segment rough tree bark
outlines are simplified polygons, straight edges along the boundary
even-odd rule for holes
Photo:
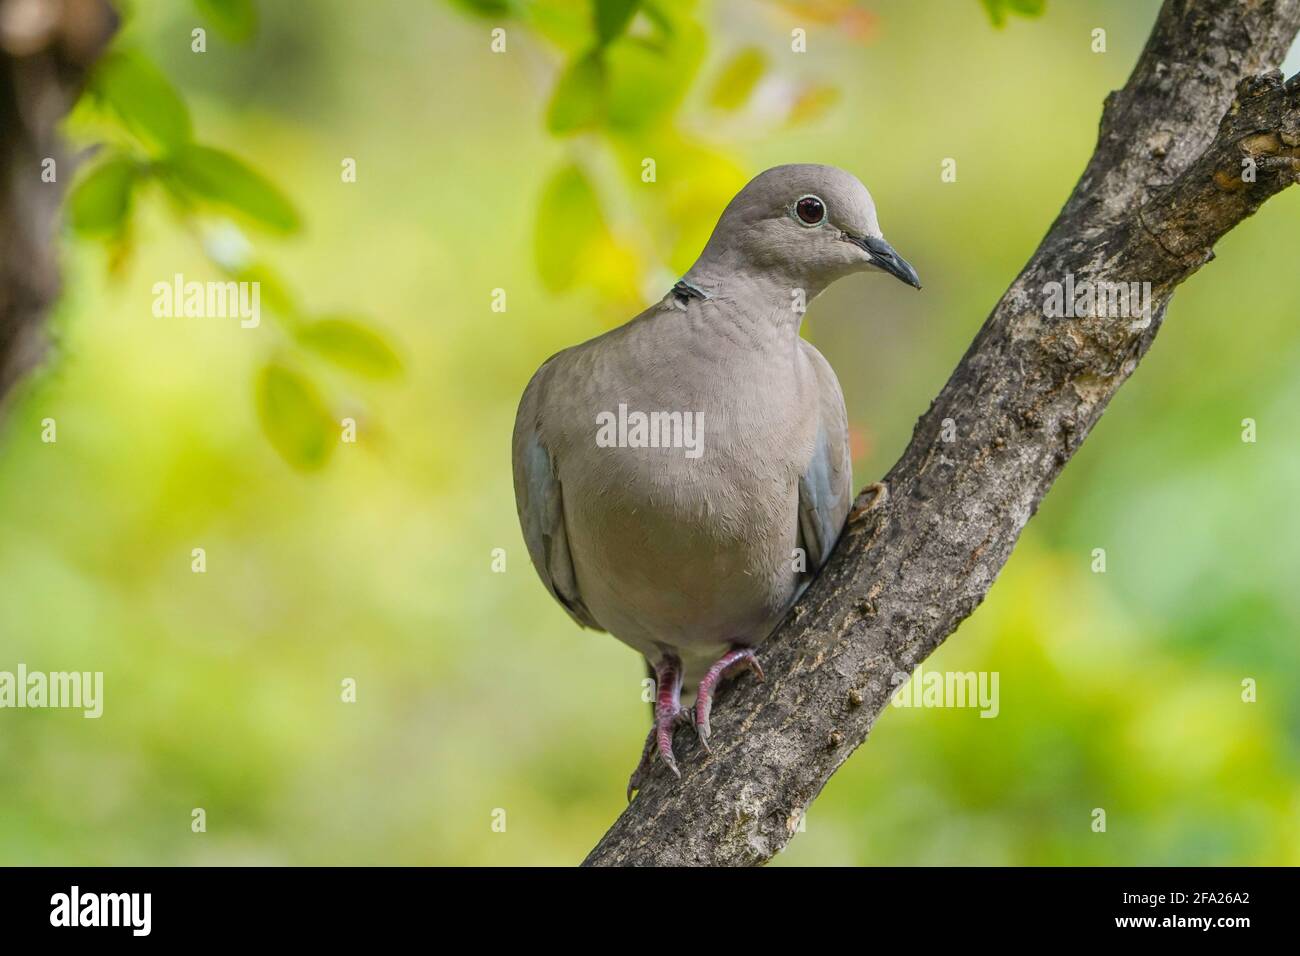
[[[44,317],[58,294],[59,276],[54,238],[65,184],[73,169],[64,160],[56,128],[78,97],[88,69],[100,55],[116,27],[116,17],[106,0],[0,0],[0,404],[22,376],[38,362],[45,351]],[[42,180],[44,160],[55,160],[55,181]]]
[[[872,496],[864,491],[829,564],[764,650],[765,684],[741,678],[714,709],[713,755],[702,754],[686,730],[676,739],[683,779],[658,771],[591,853],[585,865],[762,864],[786,845],[809,803],[867,734],[891,696],[891,675],[914,670],[982,600],[1047,490],[1151,345],[1174,288],[1213,257],[1214,242],[1295,179],[1300,155],[1300,83],[1285,85],[1276,69],[1300,27],[1300,0],[1167,0],[1129,81],[1106,99],[1096,152],[1046,238],[994,309],[944,388],[919,421],[907,450],[885,478],[890,494],[881,507],[866,508]],[[1150,282],[1153,314],[1147,327],[1124,317],[1046,318],[1044,286],[1069,274],[1079,282]],[[957,441],[939,440],[945,418],[956,423]],[[1253,183],[1243,178],[1243,159],[1257,169]]]

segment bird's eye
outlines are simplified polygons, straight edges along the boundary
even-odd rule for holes
[[[824,204],[817,196],[803,196],[797,201],[795,209],[800,220],[806,225],[816,225],[822,222],[825,218],[826,213]]]

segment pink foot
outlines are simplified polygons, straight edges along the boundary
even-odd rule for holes
[[[764,681],[764,675],[753,649],[745,647],[735,647],[712,665],[698,686],[695,708],[695,725],[700,740],[706,751],[710,750],[708,740],[710,733],[709,720],[714,692],[722,680],[744,669],[752,669],[760,682]]]
[[[656,688],[656,698],[654,712],[654,723],[647,738],[640,762],[628,781],[627,796],[629,802],[634,791],[640,788],[648,776],[656,753],[665,764],[676,776],[681,777],[672,748],[673,733],[678,723],[690,722],[690,712],[682,709],[680,701],[683,677],[680,660],[673,655],[666,655],[655,668]]]

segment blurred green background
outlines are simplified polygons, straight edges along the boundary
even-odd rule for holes
[[[883,475],[993,304],[1044,234],[1091,152],[1103,96],[1123,84],[1155,17],[1156,2],[977,2],[659,2],[594,18],[588,3],[383,1],[259,5],[254,29],[209,30],[206,53],[191,52],[191,30],[244,4],[138,4],[118,43],[154,61],[187,102],[196,138],[238,156],[291,199],[304,226],[289,236],[201,210],[178,217],[157,189],[136,196],[129,226],[107,243],[66,234],[55,357],[10,405],[0,429],[0,669],[103,670],[104,717],[54,710],[0,711],[0,863],[576,864],[615,818],[647,725],[640,659],[611,638],[577,629],[536,580],[515,521],[508,442],[519,393],[546,356],[619,323],[662,295],[700,249],[727,198],[751,175],[780,162],[825,162],[849,168],[872,188],[886,234],[925,279],[921,295],[879,276],[844,280],[813,304],[804,330],[836,367],[850,406],[859,485]],[[1001,711],[891,709],[814,805],[779,864],[1300,864],[1300,452],[1298,448],[1300,191],[1288,190],[1222,242],[1217,259],[1178,291],[1159,341],[1047,499],[985,603],[926,667],[1000,672]],[[220,277],[192,224],[254,244],[311,315],[353,312],[393,346],[401,374],[358,379],[300,348],[289,311],[250,331],[227,319],[154,319],[153,282]],[[258,383],[268,362],[294,370],[331,419],[356,418],[359,441],[296,464],[259,421]],[[207,573],[191,573],[191,550],[206,549]],[[1242,418],[1258,421],[1258,442],[1241,441]],[[44,418],[57,420],[58,443],[40,441]],[[940,162],[957,159],[957,182],[941,182]],[[1092,549],[1106,548],[1107,573],[1092,573]],[[807,53],[791,52],[793,29],[807,30]],[[345,157],[356,158],[357,182],[340,181]],[[1095,27],[1107,30],[1107,52],[1091,52]],[[207,832],[190,831],[196,807],[207,811]],[[1106,809],[1107,832],[1092,831],[1093,808]],[[1258,701],[1242,702],[1244,678],[1257,681]],[[356,679],[356,703],[340,700],[345,678]],[[491,52],[493,28],[505,28],[505,52]]]

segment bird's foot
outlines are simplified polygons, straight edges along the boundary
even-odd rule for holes
[[[695,707],[695,726],[701,743],[706,751],[710,750],[708,740],[710,733],[709,720],[714,692],[723,679],[744,669],[751,669],[760,683],[764,680],[763,671],[753,650],[747,647],[735,647],[712,665],[698,686]]]
[[[641,758],[628,783],[627,796],[629,802],[634,791],[638,790],[648,777],[656,752],[664,763],[676,776],[681,777],[672,748],[673,733],[679,724],[691,722],[691,712],[681,707],[681,695],[683,675],[680,660],[673,655],[666,655],[655,668],[656,694],[654,713],[654,723],[649,733]]]

